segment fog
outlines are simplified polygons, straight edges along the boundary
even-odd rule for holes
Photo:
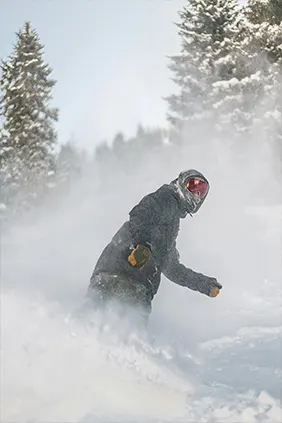
[[[74,183],[71,191],[56,208],[43,207],[26,222],[17,225],[1,236],[1,416],[3,421],[32,422],[192,422],[197,421],[232,422],[281,421],[281,270],[281,189],[273,171],[273,157],[265,153],[264,142],[249,143],[242,160],[222,143],[201,141],[179,151],[169,144],[159,157],[147,150],[146,157],[131,173],[118,173],[113,167],[102,180],[95,169],[88,169],[82,177]],[[155,299],[147,331],[141,330],[130,315],[121,321],[112,311],[105,319],[90,309],[81,316],[76,313],[83,303],[91,272],[102,249],[128,216],[128,212],[144,195],[176,177],[181,169],[196,168],[205,174],[211,185],[209,196],[197,215],[182,220],[178,242],[182,262],[192,269],[217,277],[224,287],[219,296],[212,299],[174,284],[163,277],[160,290]]]

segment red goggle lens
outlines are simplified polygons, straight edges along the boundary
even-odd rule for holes
[[[187,181],[186,185],[187,189],[194,195],[198,197],[203,198],[205,197],[208,191],[209,187],[208,183],[204,180],[199,178],[191,178]]]

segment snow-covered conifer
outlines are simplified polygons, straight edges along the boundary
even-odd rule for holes
[[[55,82],[50,76],[52,70],[43,58],[43,47],[40,43],[38,33],[32,29],[28,21],[17,34],[14,50],[7,60],[1,64],[2,71],[0,85],[2,92],[0,102],[3,125],[1,133],[1,184],[5,197],[5,202],[10,203],[20,191],[22,198],[23,194],[26,202],[30,203],[38,201],[38,192],[43,193],[45,184],[48,180],[49,175],[54,171],[54,156],[53,152],[56,141],[56,133],[54,124],[58,117],[58,110],[49,106],[52,98],[52,92]]]

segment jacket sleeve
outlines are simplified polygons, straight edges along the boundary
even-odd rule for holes
[[[132,209],[129,214],[129,227],[131,235],[132,242],[135,247],[138,244],[151,244],[153,240],[152,239],[152,228],[156,225],[157,221],[158,211],[158,206],[152,194],[149,194],[141,200],[139,204]]]
[[[163,274],[170,280],[175,283],[179,285],[187,287],[192,290],[196,291],[203,292],[202,284],[204,284],[207,277],[200,273],[194,271],[185,267],[185,266],[178,261],[180,256],[175,244],[174,243],[174,247],[168,253],[166,262],[162,270]]]

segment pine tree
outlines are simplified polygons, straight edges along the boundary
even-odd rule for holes
[[[245,14],[248,24],[247,48],[251,57],[259,57],[263,76],[264,95],[261,102],[260,107],[263,112],[259,124],[264,133],[268,143],[272,148],[276,164],[278,164],[277,169],[280,169],[282,162],[282,104],[281,100],[282,96],[282,0],[249,0],[245,8]],[[277,171],[278,177],[281,178],[280,170]]]
[[[180,12],[181,21],[178,26],[182,44],[181,54],[171,58],[172,62],[170,68],[174,73],[174,79],[180,90],[179,94],[173,95],[167,99],[169,103],[170,111],[168,118],[178,132],[185,131],[188,125],[190,135],[194,121],[198,127],[198,120],[201,119],[201,126],[212,118],[213,114],[211,103],[212,85],[215,81],[232,79],[235,65],[232,54],[234,50],[234,41],[239,31],[237,23],[239,14],[239,9],[236,0],[191,0],[187,6]]]
[[[28,202],[36,197],[35,187],[41,187],[42,192],[44,189],[44,181],[48,181],[48,174],[54,170],[54,159],[53,150],[56,143],[56,134],[53,123],[58,119],[58,110],[49,106],[51,95],[55,82],[50,76],[52,69],[43,61],[43,47],[40,43],[38,33],[32,29],[28,21],[21,30],[16,34],[17,38],[13,53],[9,57],[1,66],[2,72],[0,83],[2,94],[0,102],[3,125],[1,133],[1,182],[6,194],[6,201],[11,202],[18,192],[24,193],[29,198]]]
[[[247,51],[250,61],[255,64],[261,75],[261,82],[263,86],[264,108],[265,110],[264,119],[265,124],[270,117],[271,126],[276,128],[280,133],[282,130],[281,120],[282,112],[282,102],[281,104],[282,87],[282,0],[249,0],[245,8],[247,34],[244,49]]]
[[[253,35],[252,45],[254,49],[258,50],[262,53],[266,54],[268,59],[271,63],[280,62],[281,67],[282,55],[282,0],[249,0],[245,9],[245,15],[250,25],[250,29]]]
[[[73,141],[69,141],[61,146],[56,162],[56,179],[58,185],[70,185],[73,179],[81,173],[82,169],[82,156],[79,150],[74,145]]]
[[[272,25],[280,25],[282,18],[282,0],[249,0],[246,9],[246,15],[248,19],[252,24],[256,25],[256,24],[260,25],[266,22]]]
[[[107,141],[102,141],[95,147],[93,160],[94,168],[96,168],[97,172],[101,179],[101,181],[107,180],[111,177],[115,163],[115,159],[112,150],[109,145]]]
[[[118,160],[122,160],[123,154],[124,156],[125,144],[125,138],[123,133],[122,132],[118,132],[115,136],[113,140],[112,147],[113,154]]]

